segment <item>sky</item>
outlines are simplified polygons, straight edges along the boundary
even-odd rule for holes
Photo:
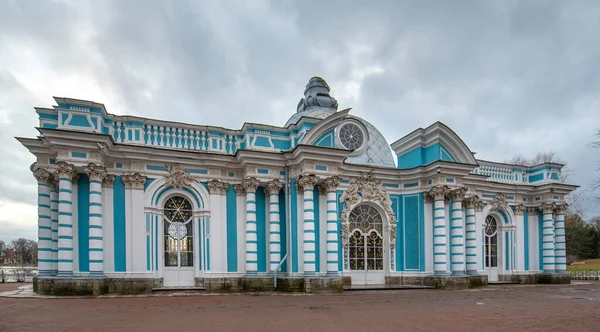
[[[104,104],[109,112],[239,129],[245,121],[283,126],[292,115],[310,77],[321,76],[328,82],[341,108],[353,107],[351,112],[374,124],[391,143],[417,128],[441,121],[451,127],[482,160],[505,161],[518,154],[532,158],[537,152],[553,151],[574,170],[569,182],[581,186],[581,197],[577,203],[587,219],[600,214],[600,209],[589,188],[599,176],[600,152],[590,147],[600,123],[600,3],[594,1],[457,1],[293,1],[289,0],[267,1],[120,1],[56,1],[0,0],[0,240],[37,237],[37,184],[28,168],[35,159],[14,137],[36,137],[38,121],[33,106],[50,107],[55,104],[53,96],[90,100]]]

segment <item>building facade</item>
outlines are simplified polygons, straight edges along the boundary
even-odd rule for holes
[[[536,282],[543,278],[558,279],[566,273],[564,220],[565,196],[577,187],[560,182],[562,164],[548,163],[530,167],[478,160],[457,134],[440,122],[418,129],[389,145],[383,135],[367,121],[350,113],[350,109],[340,110],[326,82],[315,76],[309,82],[295,112],[283,127],[246,122],[240,130],[109,114],[101,103],[55,97],[57,107],[36,109],[39,116],[38,138],[17,138],[38,160],[30,167],[38,183],[39,272],[35,288],[41,293],[134,292],[164,287],[203,287],[213,290],[273,289],[274,272],[280,289],[296,290],[341,289],[342,285],[465,285],[498,281]]]

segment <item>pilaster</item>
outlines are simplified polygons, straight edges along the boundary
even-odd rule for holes
[[[466,193],[464,188],[458,188],[460,189],[455,189],[449,192],[449,196],[452,200],[451,211],[451,231],[450,235],[451,243],[451,251],[452,275],[457,276],[461,276],[465,275],[465,250],[464,231],[462,208],[462,202]]]
[[[273,272],[277,267],[281,260],[281,249],[282,245],[281,240],[281,228],[279,210],[279,193],[283,187],[283,183],[278,179],[268,182],[266,189],[267,193],[269,196],[269,271]]]
[[[304,275],[309,276],[315,275],[316,271],[316,242],[314,210],[314,194],[313,189],[317,181],[317,177],[313,174],[301,176],[298,180],[298,184],[303,191],[303,253]]]
[[[567,209],[567,204],[561,204],[555,206],[555,261],[555,266],[557,274],[567,274],[566,256],[565,223],[565,213]]]
[[[258,245],[257,228],[256,205],[256,192],[259,182],[255,177],[245,177],[242,183],[243,187],[246,192],[246,232],[245,245],[246,251],[245,255],[246,261],[246,273],[249,275],[256,275],[258,270]]]
[[[208,185],[210,193],[210,206],[211,210],[210,221],[210,239],[211,271],[217,273],[223,273],[227,272],[227,265],[226,260],[227,256],[226,217],[226,192],[229,184],[215,179],[208,182]]]
[[[477,268],[477,254],[479,251],[477,245],[477,234],[475,210],[475,205],[479,199],[477,196],[472,196],[464,199],[463,204],[465,208],[465,231],[466,247],[465,245],[466,253],[466,273],[469,275],[478,275]]]
[[[448,274],[447,269],[447,243],[446,239],[447,235],[445,209],[445,198],[449,191],[448,186],[444,186],[440,187],[432,187],[426,194],[432,198],[434,202],[434,221],[433,219],[434,227],[434,248],[433,252],[434,258],[434,274],[442,276]]]
[[[103,212],[102,205],[103,201],[102,196],[102,183],[103,179],[106,174],[104,167],[90,163],[84,169],[88,176],[90,181],[89,194],[89,270],[90,276],[102,276],[104,269],[104,247]]]
[[[554,222],[553,213],[555,206],[553,203],[543,203],[540,207],[543,213],[542,232],[542,237],[543,255],[542,253],[543,271],[545,273],[556,273],[555,260],[555,243]]]
[[[338,176],[333,176],[325,179],[322,185],[326,191],[327,203],[327,225],[326,229],[327,267],[327,274],[333,276],[338,276],[341,268],[338,265],[339,255],[338,250],[340,237],[340,233],[338,229],[337,216],[337,206],[336,191],[340,182]]]
[[[55,164],[55,169],[58,176],[59,185],[58,220],[58,276],[63,277],[71,277],[73,274],[73,261],[74,257],[73,238],[73,205],[72,188],[74,179],[78,178],[74,165],[61,161]]]
[[[53,244],[52,239],[51,197],[50,194],[50,187],[52,180],[52,174],[45,169],[38,167],[37,163],[31,165],[31,170],[38,183],[38,268],[40,277],[44,277],[51,276],[53,268],[52,249]]]

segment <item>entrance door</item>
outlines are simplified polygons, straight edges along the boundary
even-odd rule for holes
[[[168,198],[164,208],[164,261],[163,286],[170,287],[195,286],[194,255],[194,239],[192,211],[191,205],[189,201],[183,197],[179,196]]]
[[[486,219],[485,232],[485,245],[484,249],[485,255],[484,259],[485,263],[485,268],[488,273],[488,281],[493,282],[498,280],[498,230],[497,223],[496,219],[492,216],[488,216]]]
[[[383,225],[381,215],[374,207],[367,205],[359,205],[350,213],[349,220],[351,229],[355,229],[348,239],[349,249],[349,267],[353,285],[378,285],[385,284],[383,245],[382,229]]]

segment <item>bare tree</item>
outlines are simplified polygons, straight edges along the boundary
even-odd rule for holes
[[[555,152],[550,151],[548,152],[542,152],[538,153],[532,158],[528,158],[521,155],[516,155],[505,163],[530,167],[546,163],[556,163],[564,165],[561,170],[561,176],[560,180],[562,183],[566,183],[569,177],[573,175],[574,171],[565,161],[558,157],[557,157]],[[584,193],[580,190],[576,190],[568,194],[565,198],[568,204],[571,206],[581,201]],[[598,147],[600,147],[600,139],[598,142]]]
[[[0,264],[4,264],[5,256],[6,258],[6,251],[7,247],[4,241],[2,240],[0,240]]]
[[[20,239],[13,240],[11,245],[14,251],[17,264],[32,265],[37,264],[37,242],[35,241],[23,238],[18,238]]]
[[[525,166],[529,167],[539,165],[545,163],[556,163],[564,165],[561,171],[561,182],[566,183],[568,178],[573,174],[573,171],[569,165],[565,161],[558,157],[557,157],[555,152],[550,151],[548,152],[540,152],[536,154],[533,158],[528,158],[521,155],[516,155],[505,163],[511,164]]]

